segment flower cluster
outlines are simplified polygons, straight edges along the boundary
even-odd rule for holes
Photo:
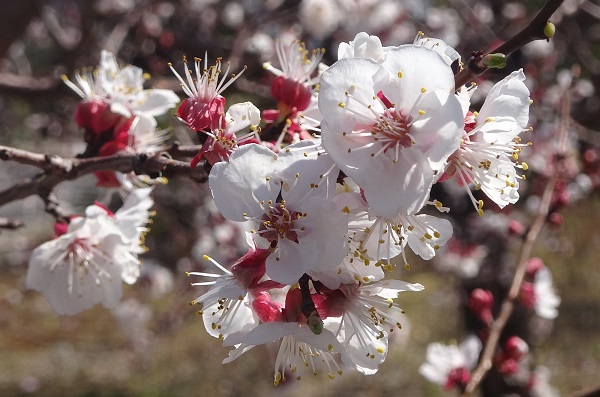
[[[143,85],[148,76],[140,68],[130,65],[120,68],[113,54],[102,50],[99,66],[95,69],[88,69],[75,73],[75,83],[63,75],[63,81],[83,99],[76,108],[75,120],[79,127],[85,129],[85,140],[88,145],[84,157],[112,155],[121,152],[154,153],[162,149],[162,144],[168,138],[165,132],[155,130],[157,124],[155,117],[163,114],[180,102],[178,97],[172,90],[158,89],[144,89]],[[146,177],[140,177],[132,173],[126,176],[110,171],[100,171],[96,173],[99,186],[132,188],[131,183],[138,185],[151,181]]]
[[[395,300],[402,291],[422,291],[424,286],[384,277],[400,262],[409,270],[409,250],[427,261],[452,237],[452,224],[440,214],[449,211],[432,193],[433,185],[450,179],[466,190],[478,214],[483,216],[483,199],[476,200],[470,188],[478,189],[501,208],[518,200],[519,170],[528,166],[518,160],[523,145],[518,134],[527,130],[529,97],[522,70],[513,73],[493,87],[479,112],[470,110],[470,98],[476,87],[455,87],[455,72],[461,67],[458,53],[441,40],[427,38],[419,33],[412,44],[384,48],[379,38],[360,32],[353,41],[339,45],[337,62],[329,67],[321,63],[323,50],[307,51],[303,43],[277,44],[278,68],[267,62],[263,67],[275,75],[270,89],[278,108],[261,111],[249,102],[228,105],[223,93],[242,73],[229,75],[229,63],[222,78],[222,61],[218,58],[213,66],[197,57],[191,70],[185,57],[183,77],[170,65],[187,97],[179,105],[176,116],[199,137],[201,148],[189,164],[192,169],[201,162],[210,171],[208,182],[216,207],[225,219],[247,225],[248,251],[228,268],[205,256],[220,272],[188,272],[202,279],[194,284],[210,288],[191,303],[198,306],[207,332],[232,348],[224,362],[232,361],[255,346],[281,339],[274,372],[275,385],[291,376],[300,379],[304,373],[325,372],[331,379],[347,368],[369,375],[377,372],[387,355],[391,332],[399,332],[405,317]],[[150,188],[133,189],[122,209],[113,214],[96,203],[87,209],[86,216],[72,219],[69,225],[58,226],[60,236],[34,250],[27,281],[29,287],[41,290],[58,313],[74,314],[97,303],[114,307],[121,294],[121,279],[131,284],[139,277],[138,242],[148,218]],[[145,139],[143,133],[154,133],[155,117],[179,101],[171,91],[142,89],[143,72],[132,65],[120,69],[112,55],[104,51],[98,70],[75,75],[77,84],[65,80],[83,99],[76,112],[76,122],[86,130],[87,154],[105,155],[124,150],[150,153],[158,150],[163,136]],[[462,383],[467,370],[462,368],[451,382]],[[105,186],[110,178],[100,176]]]
[[[484,201],[475,199],[470,188],[479,189],[501,207],[518,201],[518,170],[528,166],[517,161],[523,145],[517,136],[526,129],[530,101],[522,70],[496,84],[479,112],[469,110],[469,99],[475,87],[455,89],[454,72],[461,63],[457,53],[442,41],[418,35],[413,44],[385,48],[377,37],[360,32],[352,42],[340,44],[337,62],[328,67],[319,63],[323,51],[309,52],[297,41],[286,47],[280,43],[277,52],[280,70],[268,62],[264,67],[276,76],[270,88],[278,109],[261,112],[266,125],[257,128],[259,111],[250,103],[234,104],[224,116],[225,98],[220,95],[228,83],[219,82],[221,61],[210,67],[196,60],[196,80],[192,78],[186,64],[186,80],[177,74],[188,97],[177,112],[188,127],[202,135],[205,142],[193,165],[204,159],[210,164],[209,186],[217,208],[226,219],[247,224],[249,251],[228,269],[209,257],[204,257],[224,273],[189,272],[203,280],[193,284],[211,287],[195,301],[208,333],[234,348],[225,362],[230,362],[256,345],[282,340],[275,366],[274,384],[293,376],[301,379],[303,371],[327,373],[332,378],[345,367],[372,375],[386,358],[390,333],[401,328],[402,312],[393,301],[401,291],[420,291],[424,286],[384,278],[398,260],[409,268],[407,249],[428,261],[452,236],[451,222],[430,212],[450,211],[431,195],[433,184],[452,179],[466,190],[480,216]]]

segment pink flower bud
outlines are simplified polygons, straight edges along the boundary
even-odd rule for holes
[[[470,371],[466,368],[462,367],[460,368],[455,368],[450,371],[445,385],[444,386],[445,390],[449,390],[456,386],[462,389],[469,382],[470,378]]]
[[[499,372],[505,375],[511,375],[515,374],[518,370],[519,368],[519,364],[516,360],[512,359],[506,359],[499,364],[498,369]]]
[[[523,282],[520,293],[519,298],[521,303],[526,307],[532,310],[535,306],[536,299],[534,287],[531,282]]]
[[[530,258],[527,262],[526,269],[526,273],[527,277],[533,278],[537,272],[539,270],[545,267],[544,263],[543,263],[542,259],[541,259],[537,257],[532,257],[534,258]]]
[[[527,343],[522,339],[516,336],[511,336],[506,342],[504,346],[503,355],[506,359],[512,359],[518,361],[522,360],[528,353],[529,349]]]
[[[518,236],[522,236],[525,232],[525,229],[521,223],[515,220],[511,220],[509,223],[508,230],[509,234]]]
[[[494,301],[493,295],[490,291],[481,289],[476,289],[472,291],[467,303],[468,306],[473,312],[483,323],[488,324],[492,323],[493,317],[491,309]]]
[[[548,218],[549,223],[554,226],[558,226],[562,225],[563,221],[564,220],[562,215],[561,214],[557,212],[554,212],[550,214]]]

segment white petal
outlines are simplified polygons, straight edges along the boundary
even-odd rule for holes
[[[529,90],[525,84],[525,75],[521,69],[512,73],[494,85],[490,91],[479,113],[478,120],[478,124],[483,122],[489,117],[493,118],[507,116],[515,119],[520,129],[525,129],[529,120]]]
[[[133,109],[137,112],[151,116],[159,116],[165,114],[170,109],[180,102],[180,98],[173,91],[165,89],[153,89],[149,90],[145,90],[142,98],[132,104]]]
[[[237,132],[251,125],[258,125],[260,122],[260,110],[250,102],[245,102],[232,105],[228,110],[225,118],[227,125],[227,132]]]
[[[232,154],[229,162],[220,162],[214,165],[209,176],[209,186],[212,192],[217,207],[226,219],[237,221],[246,221],[245,213],[250,217],[259,217],[264,211],[260,206],[259,201],[267,202],[271,200],[275,202],[280,190],[273,182],[267,182],[267,177],[272,175],[278,156],[268,148],[255,144],[248,144],[241,147]]]

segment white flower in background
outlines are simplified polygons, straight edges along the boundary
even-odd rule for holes
[[[501,208],[518,201],[518,179],[523,178],[516,173],[515,167],[527,170],[527,163],[515,163],[523,147],[518,136],[521,132],[526,131],[530,103],[529,92],[524,83],[525,77],[521,70],[512,73],[493,87],[489,93],[480,111],[473,113],[468,112],[468,95],[466,88],[462,88],[460,97],[465,115],[465,129],[460,148],[449,158],[447,167],[440,181],[452,178],[461,186],[465,186],[470,198],[479,214],[483,214],[483,201],[476,201],[468,187],[473,183],[476,189],[480,189]]]
[[[89,308],[98,303],[108,308],[113,307],[121,297],[121,282],[134,283],[139,275],[140,263],[136,255],[141,251],[139,244],[142,235],[146,230],[143,225],[147,222],[149,216],[148,209],[152,204],[152,200],[148,197],[151,188],[137,193],[126,200],[121,210],[114,214],[98,205],[91,205],[86,210],[85,216],[72,219],[65,233],[33,250],[30,260],[26,281],[27,287],[42,292],[55,311],[59,314],[73,315]]]
[[[447,243],[443,252],[438,255],[434,264],[436,268],[444,272],[454,272],[458,277],[468,279],[477,276],[484,260],[488,254],[488,249],[483,245],[473,244],[452,238]]]
[[[426,362],[420,366],[419,373],[431,382],[444,386],[446,389],[450,389],[456,385],[463,386],[470,380],[470,371],[474,368],[477,363],[482,346],[478,337],[474,336],[468,336],[460,346],[452,345],[445,345],[438,343],[432,343],[427,347]]]
[[[344,15],[336,1],[326,0],[303,0],[300,4],[298,17],[300,22],[306,31],[310,33],[310,36],[319,39],[325,38],[336,30]]]
[[[336,169],[329,156],[322,154],[318,146],[311,141],[302,141],[288,147],[278,155],[265,147],[255,144],[244,145],[233,153],[228,163],[222,162],[215,164],[209,176],[209,185],[218,208],[225,218],[237,222],[252,221],[257,227],[253,232],[257,246],[261,248],[272,248],[274,252],[266,259],[266,274],[275,281],[290,285],[295,283],[305,273],[333,268],[340,263],[345,253],[344,241],[347,228],[347,217],[330,199],[335,189]]]
[[[181,100],[173,91],[164,89],[150,89],[146,90],[142,87],[147,78],[142,69],[131,65],[124,66],[123,68],[119,67],[113,54],[103,50],[101,53],[100,65],[97,71],[97,77],[109,96],[111,103],[111,110],[115,113],[128,117],[132,115],[160,116],[176,105]]]
[[[535,270],[532,283],[527,281],[522,284],[520,297],[523,304],[529,308],[533,308],[538,316],[545,319],[554,320],[558,315],[558,307],[561,303],[561,299],[556,293],[553,284],[552,274],[548,268],[542,264],[540,268]]]
[[[126,117],[143,115],[151,117],[162,115],[179,102],[179,98],[172,90],[156,89],[144,90],[143,85],[146,80],[146,76],[140,68],[130,65],[120,68],[113,54],[107,51],[103,50],[98,68],[92,72],[88,70],[75,74],[75,83],[71,82],[66,76],[62,78],[68,86],[72,89],[83,99],[101,99],[108,103],[112,112]]]
[[[441,169],[449,156],[459,147],[463,120],[461,106],[454,94],[454,76],[452,70],[436,52],[420,46],[406,45],[390,50],[381,65],[371,60],[362,58],[348,58],[340,60],[322,74],[319,95],[319,106],[324,116],[322,124],[322,145],[343,172],[354,180],[362,189],[373,214],[391,219],[399,213],[414,214],[423,206],[428,197],[434,178],[434,172]]]
[[[556,293],[554,289],[552,277],[550,270],[546,267],[544,267],[536,272],[533,283],[536,300],[535,298],[535,311],[538,316],[548,319],[555,319],[558,315],[558,306],[560,305],[561,299]]]

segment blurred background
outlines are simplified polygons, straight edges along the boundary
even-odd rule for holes
[[[368,377],[348,372],[334,380],[318,377],[273,386],[272,375],[277,346],[258,346],[229,365],[220,364],[228,351],[206,333],[189,302],[204,291],[193,287],[184,272],[203,269],[202,255],[208,254],[224,265],[232,263],[244,250],[242,229],[220,217],[206,187],[180,177],[154,189],[156,215],[145,243],[151,249],[143,257],[142,276],[134,286],[126,286],[121,304],[111,310],[97,307],[73,317],[56,315],[40,293],[26,290],[24,281],[31,250],[52,237],[54,220],[44,212],[43,202],[36,196],[0,207],[0,216],[24,220],[26,226],[14,231],[0,229],[0,396],[89,396],[437,396],[457,394],[427,381],[417,373],[429,343],[458,341],[478,329],[465,307],[466,294],[478,285],[496,289],[501,297],[511,280],[520,245],[519,240],[506,234],[508,218],[528,225],[549,171],[554,132],[559,128],[570,128],[569,165],[563,172],[568,199],[556,204],[534,251],[551,270],[562,301],[556,321],[540,319],[525,309],[518,310],[508,328],[523,334],[530,345],[530,367],[550,383],[540,396],[564,395],[597,384],[600,371],[600,146],[600,4],[586,0],[566,0],[552,18],[557,30],[552,42],[534,41],[512,55],[506,69],[487,73],[479,79],[473,102],[477,107],[493,84],[517,68],[524,68],[533,101],[531,117],[533,149],[522,156],[531,168],[522,187],[520,203],[509,211],[490,210],[481,220],[460,193],[450,190],[437,192],[446,195],[459,244],[430,263],[411,258],[411,271],[398,267],[394,274],[405,281],[422,283],[426,289],[418,294],[404,293],[399,302],[410,320],[393,340],[388,358],[376,375]],[[45,1],[4,2],[0,18],[0,144],[71,157],[86,150],[81,131],[72,118],[79,99],[60,79],[61,74],[72,76],[75,70],[97,65],[102,48],[115,53],[120,63],[137,65],[151,74],[148,87],[169,88],[184,96],[167,65],[170,61],[180,71],[182,55],[230,60],[234,73],[246,65],[248,69],[224,94],[229,104],[250,100],[262,109],[276,106],[269,89],[271,79],[261,63],[276,60],[275,39],[305,41],[307,49],[325,48],[324,63],[331,65],[337,58],[337,45],[363,31],[379,36],[385,46],[411,43],[418,31],[446,41],[467,60],[473,50],[490,50],[522,29],[545,3],[541,0],[510,2],[502,0],[311,0],[165,1],[149,0]],[[95,200],[105,200],[113,193],[97,187],[94,175],[58,185],[57,195],[66,210],[76,215]],[[0,191],[37,173],[37,169],[4,161],[0,165]],[[197,138],[171,114],[158,120],[162,128],[171,128],[172,140],[195,145]],[[524,391],[490,382],[481,395],[528,395]],[[574,64],[582,71],[574,78],[571,71]],[[565,110],[565,94],[571,102]]]

